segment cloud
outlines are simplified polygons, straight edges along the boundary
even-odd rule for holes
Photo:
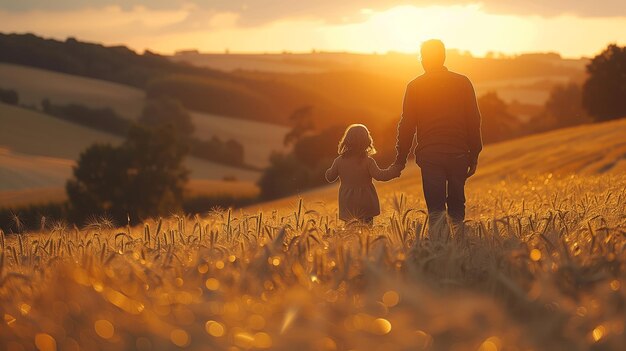
[[[138,6],[156,10],[173,10],[191,6],[203,12],[238,13],[241,25],[256,25],[281,19],[299,17],[320,19],[330,22],[357,22],[366,18],[361,9],[384,10],[394,6],[405,5],[423,6],[481,4],[486,12],[503,14],[553,16],[566,14],[584,17],[603,17],[626,16],[626,0],[605,0],[601,1],[577,0],[407,0],[314,0],[307,1],[261,0],[214,0],[210,1],[196,0],[55,0],[0,0],[0,9],[11,11],[29,11],[33,10],[52,11],[73,10],[117,5],[123,10],[129,10]]]

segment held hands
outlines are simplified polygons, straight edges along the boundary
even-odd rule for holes
[[[391,165],[387,170],[393,178],[397,178],[400,177],[402,171],[405,167],[405,165],[395,163]]]

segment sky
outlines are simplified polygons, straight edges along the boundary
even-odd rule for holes
[[[30,32],[47,37],[62,39],[69,37],[112,45],[123,44],[140,51],[147,50],[167,54],[180,50],[195,49],[204,52],[276,52],[342,51],[366,53],[383,53],[391,51],[413,53],[417,51],[421,42],[430,38],[441,38],[447,46],[481,56],[489,52],[516,54],[527,52],[557,52],[566,57],[592,56],[611,43],[626,45],[626,1],[622,0],[439,0],[149,0],[0,0],[0,32]]]

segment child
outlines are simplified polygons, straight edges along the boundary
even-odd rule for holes
[[[372,179],[387,181],[400,176],[401,168],[393,167],[383,170],[379,168],[375,160],[369,156],[376,153],[370,133],[366,126],[359,124],[353,124],[348,127],[338,145],[338,156],[325,174],[327,182],[334,182],[339,178],[341,182],[339,193],[339,218],[344,221],[359,220],[372,226],[374,217],[380,214],[379,200]]]

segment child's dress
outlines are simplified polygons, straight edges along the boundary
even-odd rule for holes
[[[374,159],[370,157],[353,157],[339,156],[334,161],[332,165],[326,172],[326,179],[330,182],[334,182],[339,178],[341,182],[339,190],[339,218],[345,221],[356,220],[370,220],[374,217],[380,214],[380,206],[378,196],[372,180],[387,181],[397,177],[391,170],[381,170]]]

